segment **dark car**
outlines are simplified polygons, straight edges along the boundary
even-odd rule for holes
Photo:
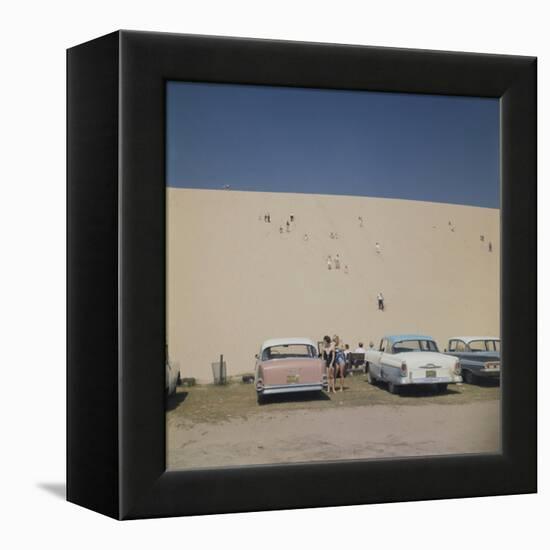
[[[450,337],[446,353],[453,356],[459,357],[463,381],[467,383],[472,384],[481,379],[500,379],[500,339],[496,337],[466,336]]]

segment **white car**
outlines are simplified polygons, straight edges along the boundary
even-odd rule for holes
[[[165,369],[166,373],[165,384],[165,391],[167,396],[174,394],[179,383],[180,379],[179,365],[176,363],[172,363],[166,359],[166,365]]]
[[[460,364],[457,357],[439,353],[436,342],[431,337],[413,334],[388,335],[382,339],[378,350],[371,349],[366,351],[367,375],[368,383],[385,382],[390,393],[398,393],[401,387],[420,384],[433,386],[440,392],[446,391],[448,384],[462,382]]]

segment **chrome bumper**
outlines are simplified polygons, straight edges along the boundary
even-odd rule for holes
[[[267,395],[283,393],[303,392],[308,391],[321,391],[327,387],[322,383],[317,384],[300,384],[278,385],[264,386],[262,390],[256,392],[262,395]]]
[[[462,377],[457,375],[453,376],[434,377],[412,378],[404,377],[399,381],[394,382],[397,385],[404,385],[427,384],[439,384],[444,383],[449,384],[462,382]]]

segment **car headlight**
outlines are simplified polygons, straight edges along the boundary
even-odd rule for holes
[[[460,375],[461,373],[461,368],[460,363],[458,360],[455,364],[454,368],[454,372],[456,375]]]
[[[401,364],[400,375],[403,377],[407,376],[407,366],[405,361],[404,360]]]

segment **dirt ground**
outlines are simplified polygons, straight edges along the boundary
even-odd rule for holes
[[[449,390],[441,395],[417,388],[410,389],[402,395],[391,395],[384,387],[370,386],[362,375],[346,378],[345,391],[334,394],[291,394],[275,396],[265,405],[257,405],[253,384],[232,383],[225,386],[201,385],[188,388],[179,387],[176,394],[169,399],[167,414],[167,466],[174,469],[279,463],[447,454],[498,452],[500,448],[500,388],[494,384],[449,386]]]

